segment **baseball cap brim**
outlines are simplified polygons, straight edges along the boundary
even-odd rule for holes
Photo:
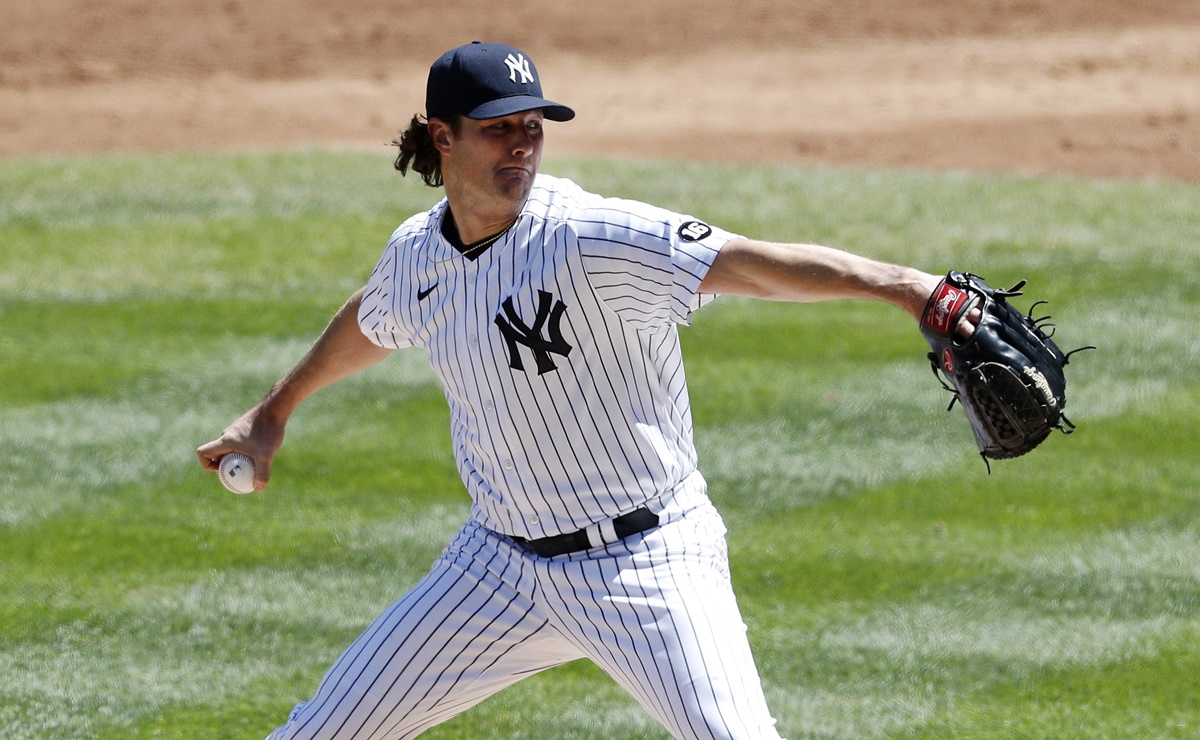
[[[467,118],[478,120],[497,118],[537,109],[541,109],[545,118],[552,121],[563,122],[572,120],[575,116],[575,112],[569,107],[539,97],[519,95],[492,100],[482,104],[465,114]]]

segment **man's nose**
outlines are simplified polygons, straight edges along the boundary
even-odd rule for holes
[[[533,151],[535,144],[535,139],[534,134],[526,130],[522,129],[514,134],[510,145],[510,149],[514,155],[523,156],[527,156]]]

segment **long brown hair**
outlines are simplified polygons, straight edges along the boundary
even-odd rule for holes
[[[435,147],[428,130],[428,120],[418,115],[414,115],[407,128],[391,142],[400,150],[393,166],[404,176],[410,168],[421,176],[425,184],[431,187],[441,187],[443,183],[441,168],[440,154]],[[461,117],[455,116],[447,121],[456,135],[461,131]]]

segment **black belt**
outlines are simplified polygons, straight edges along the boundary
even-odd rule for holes
[[[610,544],[657,527],[660,521],[658,515],[645,508],[641,508],[634,511],[575,532],[531,540],[514,536],[517,542],[527,546],[541,557],[551,557],[585,550]]]

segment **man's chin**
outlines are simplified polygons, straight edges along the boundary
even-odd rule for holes
[[[533,188],[535,173],[525,170],[515,170],[501,170],[498,179],[501,191],[507,197],[515,201],[519,200],[522,202],[527,199]]]

